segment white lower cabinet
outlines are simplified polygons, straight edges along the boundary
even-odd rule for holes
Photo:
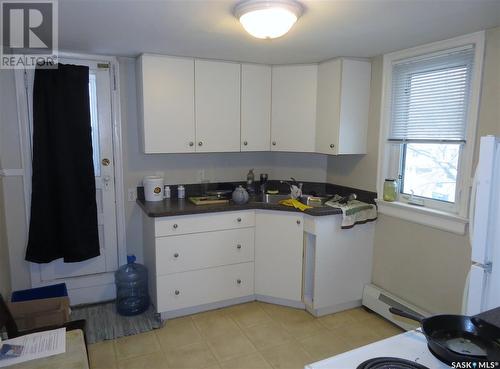
[[[303,230],[303,215],[291,212],[267,211],[256,211],[255,265],[255,294],[282,300],[301,302],[302,296]]]
[[[252,295],[254,290],[254,283],[253,279],[254,271],[254,262],[231,265],[221,267],[204,269],[158,277],[158,295],[157,308],[159,312],[177,310],[232,299],[245,296]]]

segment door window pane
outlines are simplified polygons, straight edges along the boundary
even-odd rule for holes
[[[89,88],[90,110],[91,121],[92,137],[93,159],[95,177],[100,177],[100,161],[99,138],[99,124],[98,120],[97,99],[96,75],[90,72],[89,77]]]
[[[460,153],[460,144],[409,143],[404,145],[404,153],[402,159],[402,177],[401,192],[408,194],[412,193],[417,196],[454,203],[455,197],[458,165]]]

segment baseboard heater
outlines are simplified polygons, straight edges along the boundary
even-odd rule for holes
[[[412,330],[418,327],[418,323],[412,320],[397,316],[389,312],[389,308],[393,307],[413,312],[427,317],[431,315],[430,313],[423,310],[384,290],[379,287],[372,284],[369,284],[364,287],[362,303],[363,305],[373,311],[402,328],[406,330]]]

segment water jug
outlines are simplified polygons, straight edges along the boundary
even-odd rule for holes
[[[115,273],[115,279],[117,294],[117,310],[119,314],[126,316],[137,315],[147,310],[149,306],[147,268],[141,264],[135,263],[136,258],[135,255],[127,255],[127,264],[120,267]]]

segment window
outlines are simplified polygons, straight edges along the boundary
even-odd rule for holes
[[[384,55],[384,96],[380,142],[378,186],[380,200],[382,196],[382,185],[385,178],[398,178],[399,194],[397,203],[391,204],[380,201],[379,211],[389,206],[424,213],[444,213],[456,218],[461,217],[465,226],[465,220],[475,131],[484,41],[484,33],[477,33],[468,36]],[[413,221],[414,215],[407,214],[406,218]]]

